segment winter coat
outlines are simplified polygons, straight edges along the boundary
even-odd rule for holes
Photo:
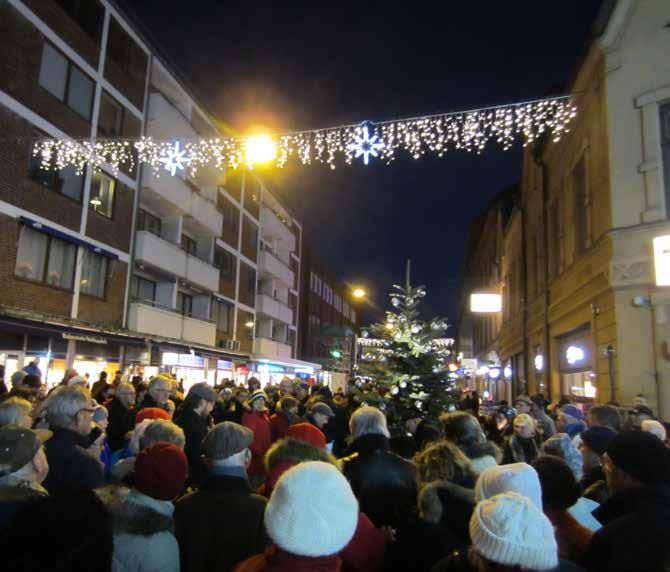
[[[575,438],[579,434],[587,430],[586,424],[582,421],[578,421],[573,423],[566,425],[563,430],[564,433],[568,434],[571,439]]]
[[[309,557],[294,555],[287,552],[273,545],[267,548],[264,554],[260,554],[252,557],[242,563],[235,568],[235,572],[340,572],[342,569],[342,562],[339,556],[335,555],[320,557]]]
[[[285,413],[281,412],[277,412],[272,415],[269,420],[270,425],[271,437],[273,443],[285,437],[288,430],[291,425],[291,421]]]
[[[352,538],[348,544],[339,554],[342,560],[342,570],[346,572],[376,572],[380,570],[384,561],[386,545],[386,539],[384,534],[380,529],[376,528],[371,521],[364,513],[360,512],[356,529]]]
[[[416,469],[412,463],[390,452],[389,439],[381,435],[369,434],[360,437],[352,443],[353,454],[341,460],[343,473],[350,483],[353,491],[359,501],[361,511],[365,513],[377,527],[388,526],[396,528],[407,522],[416,511],[418,481]]]
[[[562,510],[547,510],[543,511],[554,527],[555,535],[559,550],[559,558],[565,559],[577,563],[581,563],[593,535],[593,531],[580,524],[568,511]]]
[[[424,486],[419,495],[419,508],[422,519],[426,522],[434,524],[439,524],[448,529],[457,543],[454,548],[470,545],[469,524],[475,505],[474,481],[469,488],[449,481],[435,481]]]
[[[183,429],[185,437],[185,446],[184,451],[188,459],[189,465],[189,473],[190,483],[195,485],[199,484],[206,473],[206,468],[202,459],[202,442],[209,430],[208,418],[204,417],[196,412],[192,409],[185,409],[174,423]]]
[[[477,568],[471,564],[467,550],[460,550],[437,563],[431,570],[431,572],[477,572]],[[559,566],[551,572],[585,572],[584,568],[570,561],[559,559]]]
[[[16,479],[10,476],[7,476],[0,479],[0,530],[10,525],[11,521],[16,513],[30,503],[46,498],[48,495],[47,491],[37,483],[20,479]]]
[[[642,571],[646,572],[665,571],[670,560],[670,494],[670,485],[657,485],[633,488],[614,495],[595,511],[594,515],[604,526],[594,534],[584,560],[585,565],[590,571],[633,572]]]
[[[43,484],[44,488],[51,494],[67,491],[83,489],[91,490],[103,485],[103,464],[84,449],[90,445],[88,437],[67,429],[55,429],[52,437],[44,445],[49,468],[49,473]]]
[[[179,548],[173,533],[174,524],[172,516],[174,508],[172,502],[154,499],[135,490],[130,490],[123,487],[110,486],[99,490],[98,494],[107,507],[112,519],[114,546],[112,572],[179,572]]]
[[[543,441],[547,439],[557,433],[557,429],[554,420],[542,410],[540,410],[535,417],[541,432],[542,438]]]
[[[249,448],[252,454],[251,462],[247,470],[250,476],[262,476],[265,474],[264,461],[265,454],[271,446],[272,442],[271,432],[269,420],[267,413],[253,410],[251,411],[245,411],[242,416],[242,425],[250,429],[254,432],[254,438]]]
[[[136,410],[133,408],[126,408],[119,399],[113,399],[110,404],[108,410],[108,416],[109,422],[107,430],[107,437],[111,451],[113,452],[123,448],[126,434],[134,429]]]
[[[605,477],[602,467],[598,466],[583,476],[580,482],[580,486],[582,487],[584,497],[602,505],[609,497],[609,492],[607,488]]]
[[[498,465],[501,461],[502,457],[502,452],[499,447],[495,445],[492,441],[486,441],[482,443],[469,446],[459,446],[459,449],[470,459],[472,467],[475,473],[479,474],[489,467]]]
[[[539,450],[535,441],[533,438],[524,438],[514,434],[509,437],[506,443],[503,452],[503,460],[502,464],[509,464],[523,462],[530,465],[539,454]]]
[[[156,407],[167,411],[167,407],[163,405],[159,405],[157,401],[147,392],[144,397],[141,403],[136,407],[137,411],[145,408],[149,408]]]
[[[263,519],[266,501],[263,497],[253,494],[247,480],[242,477],[223,475],[208,475],[203,481],[199,490],[183,498],[176,503],[175,510],[176,536],[180,545],[182,572],[227,572],[233,569],[235,565],[252,555],[262,552],[268,543],[264,528]]]

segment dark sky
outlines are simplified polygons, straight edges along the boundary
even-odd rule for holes
[[[457,0],[445,2],[396,1],[322,1],[125,0],[120,3],[138,16],[169,60],[177,66],[209,108],[231,132],[242,133],[256,123],[278,131],[316,128],[368,120],[375,121],[510,102],[561,92],[576,66],[601,2],[597,0]],[[303,167],[295,163],[281,170],[265,169],[260,173],[270,187],[278,191],[305,225],[307,238],[319,256],[347,283],[366,285],[377,307],[385,307],[390,284],[402,280],[405,259],[412,258],[414,283],[427,286],[426,311],[456,320],[458,281],[469,223],[500,190],[520,180],[521,149],[504,152],[493,144],[480,156],[454,151],[441,159],[399,160],[392,164],[343,165],[333,172],[326,166]]]

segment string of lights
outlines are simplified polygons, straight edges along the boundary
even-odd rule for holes
[[[547,133],[556,141],[566,132],[577,111],[571,94],[555,97],[410,118],[355,124],[276,135],[170,140],[158,140],[148,136],[135,139],[100,139],[94,140],[44,139],[36,141],[33,147],[33,155],[41,157],[41,169],[57,171],[71,166],[80,174],[89,164],[96,170],[106,166],[116,173],[122,168],[133,168],[137,162],[147,165],[156,173],[163,169],[174,176],[179,171],[187,170],[193,177],[202,167],[220,171],[246,164],[250,167],[260,162],[273,162],[281,168],[293,157],[305,165],[321,163],[335,169],[339,159],[348,165],[360,158],[366,166],[373,158],[390,164],[401,151],[417,160],[428,153],[441,157],[450,150],[462,150],[480,154],[491,140],[507,150],[520,138],[525,146]]]

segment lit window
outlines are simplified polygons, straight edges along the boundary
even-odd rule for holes
[[[96,212],[108,218],[112,218],[113,214],[115,187],[116,183],[115,180],[101,173],[94,173],[91,180],[90,197],[90,206]]]
[[[107,260],[104,256],[97,254],[86,248],[83,251],[83,255],[80,284],[80,289],[81,293],[101,298],[104,297],[107,268]]]
[[[76,250],[74,245],[27,227],[22,227],[18,244],[15,271],[16,276],[66,289],[72,288]]]

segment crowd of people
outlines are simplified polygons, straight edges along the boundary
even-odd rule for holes
[[[666,427],[640,399],[631,413],[612,405],[594,405],[588,409],[567,399],[549,405],[542,395],[519,395],[513,403],[483,409],[475,392],[437,419],[406,419],[400,431],[389,427],[384,410],[360,403],[349,393],[286,378],[265,388],[252,376],[244,387],[229,381],[217,387],[198,382],[184,395],[178,382],[165,373],[148,381],[103,375],[92,385],[75,372],[67,372],[61,384],[45,395],[38,373],[15,372],[0,400],[0,545],[6,570],[173,571],[194,572],[383,571],[658,571],[670,569],[670,450],[666,445]]]

